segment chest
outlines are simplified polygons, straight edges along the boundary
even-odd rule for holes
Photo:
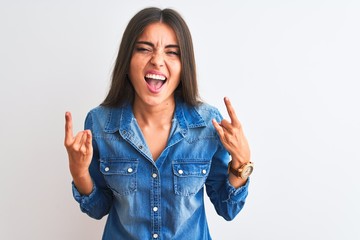
[[[147,145],[154,161],[156,161],[162,152],[165,148],[167,144],[170,133],[171,126],[163,126],[155,128],[142,127],[141,129]]]

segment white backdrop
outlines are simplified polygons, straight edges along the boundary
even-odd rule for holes
[[[63,144],[65,111],[72,111],[76,130],[81,130],[86,113],[102,101],[107,91],[111,72],[123,30],[130,18],[139,10],[148,6],[173,7],[183,15],[193,33],[201,94],[205,101],[216,106],[227,116],[222,100],[224,96],[230,97],[242,122],[252,150],[252,159],[256,165],[246,206],[234,221],[228,222],[217,216],[212,206],[207,203],[208,218],[213,238],[217,240],[230,239],[282,240],[309,239],[360,239],[360,180],[359,173],[360,114],[359,110],[360,52],[360,2],[356,0],[297,0],[187,1],[114,1],[80,1],[0,0],[0,84],[1,116],[0,233],[0,239],[100,239],[105,222],[91,219],[81,212],[71,193],[71,179],[68,169],[67,156]]]

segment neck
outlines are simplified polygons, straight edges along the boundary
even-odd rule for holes
[[[145,126],[165,126],[171,124],[175,109],[175,101],[176,100],[172,99],[169,101],[167,101],[155,106],[149,105],[147,105],[139,101],[135,100],[133,106],[133,112],[136,119],[139,124]]]

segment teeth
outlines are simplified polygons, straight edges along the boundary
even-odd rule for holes
[[[146,76],[144,77],[163,81],[167,80],[166,79],[166,77],[161,75],[151,74],[146,74]]]

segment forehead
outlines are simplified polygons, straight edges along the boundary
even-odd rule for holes
[[[150,24],[146,26],[142,34],[138,37],[138,41],[147,41],[151,42],[155,44],[177,44],[178,42],[176,35],[173,29],[168,25],[164,23],[158,22]]]

